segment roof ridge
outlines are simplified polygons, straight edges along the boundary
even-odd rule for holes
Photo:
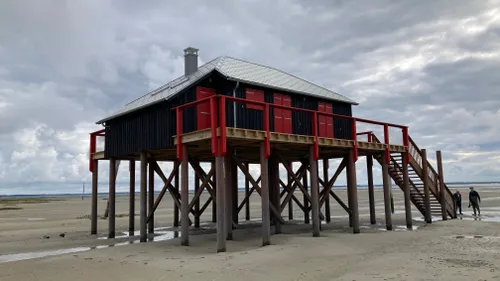
[[[344,98],[348,100],[352,100],[346,96],[343,95],[338,93],[337,92],[312,82],[308,80],[295,75],[272,66],[269,66],[255,62],[239,58],[237,58],[230,56],[221,56],[224,58],[228,58],[247,63],[265,68],[274,70],[286,75],[288,75],[314,86],[318,87],[324,90],[331,92]],[[217,69],[219,72],[223,72],[221,70]],[[224,75],[226,75],[227,76],[228,75],[224,73]]]

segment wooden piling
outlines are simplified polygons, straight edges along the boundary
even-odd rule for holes
[[[98,160],[92,160],[93,162],[92,183],[92,193],[91,214],[91,235],[96,235],[97,233],[98,211]]]
[[[247,200],[245,204],[245,220],[248,221],[250,220],[250,200]],[[250,191],[250,184],[249,180],[245,177],[245,197],[246,199],[249,195]],[[245,163],[245,166],[248,171],[249,168],[249,162]]]
[[[232,213],[232,195],[233,189],[232,184],[233,186],[232,177],[232,170],[231,166],[232,162],[231,160],[232,156],[229,150],[224,158],[224,166],[225,184],[224,188],[225,200],[225,216],[226,224],[225,222],[226,236],[226,240],[233,240]]]
[[[154,201],[155,203],[154,182],[155,174],[154,165],[150,161],[149,168],[149,172],[148,179],[149,183],[148,198],[148,214],[151,214],[148,223],[148,233],[150,234],[150,238],[151,240],[153,233],[154,235]]]
[[[216,185],[217,189],[216,194],[216,212],[217,234],[217,252],[226,252],[226,239],[227,233],[225,229],[225,220],[224,207],[225,203],[224,186],[224,160],[222,156],[215,157],[216,179]]]
[[[329,223],[331,222],[330,200],[330,195],[331,194],[327,193],[323,196],[325,196],[324,205],[325,203],[325,212],[326,222]],[[329,159],[325,158],[324,160],[323,158],[323,181],[325,184],[329,182],[329,177],[328,173],[329,167]],[[325,189],[326,187],[327,186],[323,187]]]
[[[135,232],[135,160],[130,160],[129,163],[129,236],[134,236]]]
[[[308,198],[306,194],[304,194],[303,197],[304,214],[304,222],[305,224],[309,224],[310,223],[309,206],[309,202]],[[309,183],[308,185],[308,173],[307,168],[304,173],[303,180],[303,185],[306,193],[310,192],[308,190]]]
[[[265,157],[265,146],[263,141],[260,146],[260,151],[261,173],[261,190],[262,224],[262,245],[265,246],[270,244],[270,218],[269,193],[268,158]]]
[[[358,204],[357,187],[356,165],[354,161],[354,153],[353,149],[349,149],[349,153],[347,159],[347,172],[346,170],[348,181],[348,196],[351,200],[350,204],[351,216],[352,227],[355,234],[360,233],[359,214]]]
[[[386,159],[385,156],[382,156],[382,175],[383,185],[384,201],[385,213],[386,229],[388,230],[393,230],[392,221],[391,198],[391,183],[389,175],[389,164]]]
[[[108,199],[109,205],[108,230],[108,238],[115,238],[115,231],[116,209],[116,198],[115,194],[116,188],[116,161],[113,157],[109,161],[109,195]]]
[[[238,180],[238,168],[236,164],[233,160],[234,159],[230,158],[231,162],[231,184],[232,190],[231,195],[232,209],[231,207],[232,217],[231,215],[232,220],[232,224],[231,224],[233,227],[238,224],[238,195],[239,191]]]
[[[412,230],[412,221],[411,204],[412,204],[411,200],[410,187],[408,171],[409,160],[407,156],[407,153],[402,153],[402,159],[403,159],[402,163],[403,167],[402,166],[403,178],[403,189],[404,195],[405,209],[406,221],[407,229]]]
[[[179,226],[180,218],[179,214],[180,212],[179,208],[176,203],[175,205],[174,203],[173,225],[174,227],[178,227]],[[174,185],[175,194],[180,194],[180,170],[179,168],[176,172],[175,176]],[[176,164],[178,163],[177,161]]]
[[[272,204],[276,207],[277,210],[281,210],[280,205],[280,188],[279,165],[279,161],[275,154],[270,156],[269,161],[269,184],[271,200]],[[281,224],[275,215],[271,211],[270,215],[271,215],[272,224],[274,224],[275,230],[275,234],[281,233]]]
[[[375,202],[374,197],[374,193],[373,172],[373,156],[371,155],[367,155],[366,159],[367,163],[367,167],[368,187],[369,203],[370,217],[370,221],[371,225],[376,224]]]
[[[140,227],[140,242],[147,242],[147,225],[146,227],[147,221],[147,157],[146,152],[141,152],[140,157],[141,164],[140,171]]]
[[[200,226],[200,199],[198,196],[195,200],[195,204],[194,207],[195,211],[194,226],[195,228],[199,228]],[[197,173],[195,173],[194,178],[194,189],[196,195],[200,187],[200,179]],[[199,161],[195,161],[197,165],[199,165]]]
[[[445,197],[446,193],[444,182],[443,169],[442,160],[442,156],[441,151],[436,151],[436,158],[438,169],[438,174],[439,180],[438,178],[439,186],[439,196],[441,208],[442,220],[447,220],[446,203]]]
[[[294,216],[293,209],[293,200],[289,200],[288,203],[288,214],[289,220],[293,220]],[[287,187],[288,185],[291,189],[292,187],[292,178],[287,172]],[[288,164],[292,170],[293,172],[293,163],[290,161]],[[293,195],[293,191],[294,190],[290,191]]]
[[[316,159],[314,159],[314,153],[313,151],[314,149],[312,145],[309,150],[309,161],[311,180],[311,203],[312,215],[313,233],[313,237],[320,237],[320,227],[319,204],[319,190],[318,167],[318,163]]]
[[[431,209],[430,200],[430,189],[429,182],[428,165],[426,149],[421,149],[422,157],[422,167],[424,191],[425,213],[425,219],[427,223],[432,223]]]
[[[189,246],[189,197],[188,182],[189,184],[188,173],[189,166],[188,159],[188,151],[186,145],[182,145],[182,153],[183,157],[181,163],[181,246]]]

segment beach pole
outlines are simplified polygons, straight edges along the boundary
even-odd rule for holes
[[[232,191],[231,195],[232,209],[232,225],[237,225],[239,220],[238,218],[239,214],[238,209],[238,191],[239,193],[238,184],[238,168],[236,164],[233,160],[234,159],[230,158],[231,164],[231,181]]]
[[[130,173],[129,181],[130,179],[129,186],[129,236],[134,236],[135,228],[135,160],[130,160],[129,163],[129,175]]]
[[[314,157],[314,147],[310,145],[309,152],[309,162],[311,178],[311,201],[312,215],[313,233],[313,237],[320,237],[320,223],[319,208],[319,192],[318,165],[318,161]]]
[[[199,228],[200,226],[200,196],[198,196],[194,199],[195,201],[195,206],[194,204],[195,213],[194,226],[195,228]],[[195,197],[197,193],[198,195],[198,191],[200,188],[200,178],[198,174],[198,173],[195,172],[194,177],[194,185]],[[200,165],[199,161],[193,161],[195,162],[198,167]]]
[[[269,159],[269,186],[272,191],[269,195],[272,195],[271,200],[271,204],[273,204],[278,211],[281,211],[280,196],[280,183],[279,164],[279,160],[273,152]],[[274,224],[275,230],[275,234],[278,234],[282,232],[281,228],[281,224],[276,215],[272,214],[271,216]]]
[[[371,155],[367,155],[366,159],[367,165],[368,189],[369,199],[370,220],[371,225],[376,224],[376,219],[375,206],[374,193],[373,172],[373,156]]]
[[[212,222],[215,223],[216,223],[217,219],[217,206],[216,208],[217,194],[215,199],[214,197],[212,200]],[[216,169],[215,170],[212,180],[214,183],[215,181],[215,186],[213,187],[216,194],[217,192],[217,187],[218,189],[217,180],[217,169],[216,164],[215,162],[211,162],[211,167]]]
[[[350,199],[349,206],[352,215],[350,220],[352,225],[353,231],[354,234],[360,233],[359,216],[357,187],[356,164],[354,160],[354,153],[353,149],[349,149],[349,153],[347,161],[347,169],[346,173],[347,175],[348,195],[348,199]]]
[[[406,153],[402,153],[402,157],[403,161],[402,163],[403,167],[402,166],[403,178],[403,185],[404,197],[405,207],[406,221],[407,229],[412,230],[412,223],[411,204],[410,187],[408,171],[408,167],[409,163],[408,154]]]
[[[225,204],[226,208],[225,215],[226,224],[225,222],[226,236],[226,240],[233,240],[232,231],[233,227],[232,226],[232,196],[233,188],[232,175],[232,171],[231,164],[232,166],[231,155],[231,150],[229,147],[224,160],[224,166],[225,184],[224,188],[225,188],[224,192],[225,196]]]
[[[155,198],[154,183],[155,173],[153,159],[150,159],[149,166],[149,174],[148,178],[149,182],[148,199],[148,214],[150,214],[150,217],[148,223],[148,233],[151,235],[155,234],[154,233],[154,203],[155,201],[154,196]],[[152,239],[152,235],[148,238]]]
[[[98,160],[93,160],[93,169],[94,167],[92,174],[92,193],[91,214],[91,235],[96,235],[97,233],[97,225],[98,203]]]
[[[293,220],[294,216],[293,211],[293,200],[289,200],[288,203],[288,214],[289,220]],[[291,189],[292,187],[292,177],[288,174],[290,173],[286,173],[287,175],[287,180],[288,178],[287,184]],[[290,161],[288,164],[291,170],[293,171],[293,162]],[[290,192],[292,192],[293,194],[293,192],[292,188]]]
[[[140,167],[140,242],[147,242],[147,231],[146,227],[147,221],[147,168],[147,159],[146,152],[141,152],[140,157],[140,162],[141,160]]]
[[[224,203],[225,199],[224,194],[224,160],[222,156],[218,155],[215,159],[215,163],[216,187],[216,212],[217,234],[217,252],[226,252],[226,238],[227,234],[224,226],[225,224]],[[220,138],[218,141],[220,149]]]
[[[115,232],[116,208],[115,204],[116,200],[115,198],[116,184],[116,174],[117,172],[116,161],[113,157],[109,161],[109,200],[108,198],[109,206],[108,229],[108,238],[114,238],[115,236]]]
[[[382,172],[383,186],[384,200],[385,214],[386,228],[387,230],[391,230],[393,229],[392,222],[391,199],[391,186],[389,174],[389,164],[384,156],[383,158],[382,156]]]
[[[445,197],[445,193],[444,178],[443,173],[442,156],[441,151],[436,151],[436,157],[438,169],[439,183],[439,196],[441,207],[442,218],[443,220],[447,220],[446,201]]]
[[[309,202],[308,198],[306,194],[303,194],[303,198],[304,214],[304,222],[305,224],[309,224],[310,222],[309,211]],[[308,173],[307,169],[305,169],[303,179],[303,184],[305,192],[306,193],[308,193],[308,185],[309,187],[308,180]]]
[[[182,147],[183,155],[181,163],[181,246],[189,246],[189,199],[188,182],[189,184],[188,173],[189,166],[188,159],[188,154],[187,145],[183,144]]]
[[[178,169],[176,173],[175,178],[174,184],[175,194],[180,194],[180,169]],[[176,205],[178,204],[174,204],[173,224],[174,227],[178,227],[179,225],[179,206]],[[178,164],[178,162],[175,163]]]
[[[422,159],[422,169],[424,189],[425,215],[425,219],[427,223],[432,223],[431,209],[430,204],[430,191],[429,182],[428,167],[427,154],[426,149],[421,149]]]
[[[330,200],[330,194],[325,192],[324,194],[325,198],[324,202],[325,206],[325,210],[326,222],[329,223],[331,222]],[[326,190],[327,186],[326,185],[329,181],[329,177],[328,173],[329,167],[329,159],[325,158],[324,160],[323,158],[323,181],[325,185],[325,186],[322,188]]]
[[[245,220],[248,221],[250,220],[250,200],[247,200],[245,204]],[[246,199],[249,195],[250,191],[250,184],[249,180],[245,177],[245,197]],[[249,164],[247,161],[245,164],[246,169],[248,170],[249,168]]]
[[[265,246],[270,244],[270,222],[269,191],[269,187],[268,164],[268,158],[265,157],[265,144],[266,143],[262,142],[260,148],[261,175],[261,202],[262,212],[261,210],[262,216],[262,245]]]

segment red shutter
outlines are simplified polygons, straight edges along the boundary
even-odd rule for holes
[[[200,130],[210,128],[210,104],[209,99],[205,101],[200,103],[196,106],[197,130]],[[209,97],[216,94],[216,91],[213,89],[201,87],[197,87],[196,90],[196,100],[198,100]]]
[[[264,102],[264,92],[262,91],[251,89],[246,89],[245,93],[246,95],[246,99],[254,101]],[[246,108],[249,109],[263,110],[264,108],[265,107],[261,105],[251,104],[246,104]]]
[[[292,115],[291,110],[278,108],[274,108],[274,131],[282,133],[292,134]],[[275,93],[273,96],[274,97],[273,102],[274,104],[291,107],[291,99],[289,96]]]
[[[333,117],[329,116],[320,115],[318,118],[319,122],[319,136],[322,137],[332,138],[334,137],[333,130]],[[333,113],[332,109],[332,105],[328,103],[318,102],[318,112],[329,113]]]

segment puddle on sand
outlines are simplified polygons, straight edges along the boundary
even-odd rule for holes
[[[47,219],[43,218],[29,218],[26,220],[31,221],[43,221]]]
[[[82,252],[97,249],[102,249],[106,248],[123,246],[128,245],[140,243],[139,239],[133,240],[122,242],[106,245],[100,245],[88,247],[80,247],[64,249],[53,250],[33,252],[21,253],[14,254],[0,255],[0,263],[2,263],[40,258],[59,255],[65,254]],[[156,242],[169,240],[178,237],[180,237],[180,233],[177,231],[157,231],[154,236],[148,237],[150,242]]]

